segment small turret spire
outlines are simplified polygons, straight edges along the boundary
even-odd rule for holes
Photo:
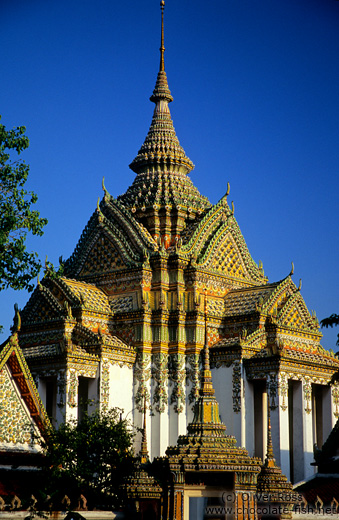
[[[201,378],[201,386],[199,392],[199,396],[195,404],[193,421],[187,427],[189,435],[199,436],[203,435],[219,437],[224,434],[226,427],[220,420],[219,411],[219,405],[215,397],[215,393],[212,382],[212,376],[210,366],[207,327],[207,290],[205,290],[204,313],[204,319],[205,337],[203,351],[204,356],[203,361],[203,368]]]
[[[146,423],[146,394],[144,397],[143,423],[142,438],[141,444],[140,455],[140,460],[142,464],[145,464],[148,460],[149,458],[147,444]]]
[[[161,45],[159,51],[160,49],[160,66],[159,71],[165,71],[164,58],[164,53],[165,49],[164,44],[164,12],[165,2],[166,1],[162,0],[160,1],[161,13]]]
[[[269,397],[268,395],[267,406],[267,417],[268,421],[267,430],[267,453],[265,461],[265,465],[268,467],[274,467],[276,466],[274,457],[271,430],[271,423],[270,410]]]
[[[208,342],[207,323],[207,290],[205,290],[204,299],[204,330],[205,328],[204,335],[205,339],[204,340],[204,353],[203,366],[201,386],[201,390],[204,395],[212,396],[214,395],[214,391],[212,383],[212,379],[210,367],[209,350]]]

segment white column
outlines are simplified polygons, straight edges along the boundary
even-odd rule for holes
[[[74,370],[68,370],[66,374],[66,392],[65,415],[65,420],[69,420],[72,419],[77,420],[78,415],[77,411],[78,405],[78,373]]]
[[[246,436],[245,413],[244,383],[245,371],[244,367],[242,363],[236,362],[233,366],[232,382],[233,384],[233,404],[235,413],[234,414],[234,434],[237,440],[239,446],[244,447],[246,443]]]
[[[292,421],[293,433],[293,440],[291,444],[293,461],[293,478],[292,482],[296,483],[304,478],[304,427],[305,429],[304,420],[304,414],[305,416],[304,408],[303,389],[303,385],[301,381],[293,381],[293,385],[291,388],[292,395],[293,409],[290,414],[290,417]],[[312,429],[312,416],[310,416],[311,426]]]
[[[322,397],[323,401],[322,404],[322,413],[323,435],[323,443],[325,442],[331,431],[334,425],[334,420],[333,422],[334,416],[333,411],[331,391],[331,386],[323,386],[322,393]]]
[[[63,370],[57,373],[57,384],[56,407],[56,414],[55,420],[56,426],[61,423],[65,421],[66,407],[66,378],[65,371]]]
[[[275,393],[273,390],[273,380],[270,380],[270,403],[271,407],[270,411],[271,415],[271,430],[274,455],[276,462],[280,467],[283,473],[290,481],[290,450],[289,427],[288,389],[288,381],[285,375],[281,373],[278,377]]]
[[[151,439],[151,459],[164,455],[167,448],[169,444],[169,431],[168,412],[168,408],[166,405],[164,412],[153,411],[154,414],[151,418],[151,426],[152,430]]]
[[[332,418],[332,426],[333,428],[335,424],[339,417],[339,385],[337,384],[336,384],[331,387],[331,398]]]
[[[315,471],[314,467],[310,465],[314,461],[313,450],[314,440],[313,427],[312,404],[312,391],[311,382],[307,379],[302,383],[303,391],[303,406],[302,410],[303,418],[303,448],[304,462],[303,466],[304,472],[302,478],[306,478],[312,475]]]
[[[151,458],[163,456],[169,444],[169,428],[168,383],[168,361],[167,354],[159,353],[152,356],[152,382],[151,386],[152,408],[152,416],[151,425],[152,429],[151,436]]]
[[[254,423],[255,419],[254,414],[254,393],[253,384],[244,377],[244,390],[245,424],[246,428],[245,437],[245,446],[251,456],[254,456],[255,452],[254,437]]]
[[[254,434],[255,456],[260,457],[264,462],[265,458],[267,449],[267,405],[266,382],[261,380],[253,382],[254,400]]]
[[[239,402],[236,398],[239,392],[240,395],[238,377],[234,383],[233,366],[227,367],[222,365],[221,367],[212,369],[212,380],[216,398],[219,404],[219,412],[222,422],[227,426],[227,434],[235,435],[238,443],[241,442],[234,430],[234,422],[236,417],[239,412]],[[238,369],[236,369],[236,374],[238,374]]]

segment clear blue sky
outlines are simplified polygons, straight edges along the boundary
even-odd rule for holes
[[[315,309],[319,320],[339,310],[338,236],[339,110],[339,0],[165,0],[165,61],[169,85],[175,100],[170,106],[179,141],[196,166],[190,177],[201,192],[215,204],[226,191],[227,181],[231,186],[230,200],[234,200],[236,217],[254,260],[262,260],[266,274],[272,282],[284,278],[295,264],[295,284],[302,278],[302,294],[309,309]],[[159,0],[129,1],[90,0],[0,0],[1,33],[1,64],[0,113],[5,126],[26,125],[31,147],[23,156],[31,167],[28,186],[39,195],[38,209],[49,221],[44,237],[28,241],[30,247],[57,265],[60,254],[65,258],[71,254],[82,231],[102,194],[101,181],[104,175],[107,189],[114,196],[123,193],[135,177],[128,167],[146,136],[152,116],[153,105],[148,99],[153,90],[159,63],[160,17]],[[12,322],[14,301],[22,308],[28,298],[27,293],[0,293],[1,322],[5,325],[4,339]],[[325,332],[322,344],[327,348],[335,348],[336,331]]]

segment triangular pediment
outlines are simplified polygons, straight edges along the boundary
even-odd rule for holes
[[[195,229],[189,240],[182,250],[187,253],[195,257],[197,264],[205,269],[222,273],[224,275],[236,280],[245,281],[249,283],[259,285],[267,283],[263,270],[257,266],[250,254],[239,227],[234,217],[234,211],[227,205],[227,196],[225,196],[214,206],[210,209]]]
[[[39,323],[43,321],[55,321],[62,320],[65,315],[65,309],[54,296],[49,289],[42,284],[40,282],[20,315],[26,324]]]
[[[316,319],[311,316],[299,291],[296,291],[293,296],[290,297],[277,315],[277,324],[281,327],[319,333],[319,325]]]
[[[204,268],[220,272],[224,275],[234,279],[248,282],[257,285],[266,284],[267,280],[264,275],[263,270],[258,267],[250,255],[245,241],[235,220],[229,222],[224,222],[220,227],[217,233],[213,234],[204,253],[198,261]]]
[[[80,277],[97,274],[109,273],[127,268],[127,264],[126,260],[119,251],[117,246],[109,239],[105,233],[98,234],[98,236],[92,248],[88,251],[86,259],[82,268],[79,273]]]
[[[284,279],[280,281],[275,283],[275,288],[268,299],[265,299],[262,309],[266,314],[275,314],[279,313],[281,309],[285,306],[287,301],[298,291],[290,276],[289,276]]]
[[[3,345],[0,354],[0,400],[1,406],[0,435],[1,450],[9,451],[13,450],[17,451],[30,452],[39,451],[39,449],[36,438],[42,435],[46,427],[50,427],[49,420],[40,398],[26,362],[18,343],[17,333],[14,333]]]
[[[72,255],[64,264],[66,277],[75,278],[81,277],[86,278],[105,273],[111,273],[142,264],[145,251],[157,250],[158,246],[144,226],[135,220],[133,216],[119,202],[114,200],[106,191],[105,196],[87,224]]]

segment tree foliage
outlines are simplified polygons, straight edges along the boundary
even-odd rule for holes
[[[339,315],[337,314],[332,314],[332,315],[326,318],[320,321],[321,327],[327,328],[339,325]],[[339,347],[339,335],[338,333],[338,338],[336,343]]]
[[[22,151],[28,148],[30,142],[25,134],[26,129],[22,126],[9,131],[0,122],[0,291],[7,288],[32,290],[35,286],[30,282],[40,272],[41,264],[36,253],[26,251],[26,238],[28,233],[35,235],[43,235],[43,229],[47,222],[46,218],[41,218],[39,212],[30,208],[37,202],[37,195],[24,189],[29,173],[29,166],[22,160],[18,158]]]
[[[51,428],[42,444],[45,456],[47,474],[46,479],[51,489],[46,491],[52,493],[58,490],[60,495],[77,496],[81,493],[85,495],[87,499],[98,504],[108,503],[114,505],[118,505],[118,490],[123,474],[130,471],[133,460],[132,444],[134,435],[128,422],[121,419],[121,410],[116,407],[108,411],[97,411],[91,414],[86,413],[80,423],[74,420],[68,421],[60,425],[57,429]]]

